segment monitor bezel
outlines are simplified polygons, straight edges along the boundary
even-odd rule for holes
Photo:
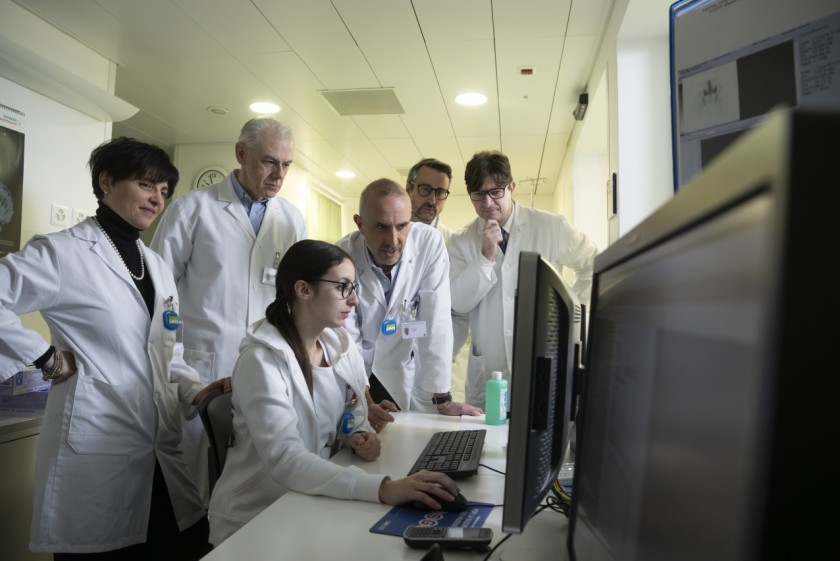
[[[541,501],[545,498],[558,474],[568,447],[571,404],[576,363],[574,323],[577,301],[557,270],[537,252],[522,251],[520,257],[515,307],[513,362],[509,395],[510,411],[502,530],[507,533],[521,533]],[[534,367],[546,334],[539,331],[544,312],[546,294],[550,290],[555,292],[562,303],[558,337],[565,342],[565,366],[556,369],[555,393],[560,390],[561,411],[555,410],[553,429],[554,435],[553,450],[559,451],[559,458],[552,462],[548,478],[537,482],[529,459],[533,458],[541,431],[534,428],[535,424],[535,405],[539,400],[548,399],[547,395],[541,395],[535,385]]]

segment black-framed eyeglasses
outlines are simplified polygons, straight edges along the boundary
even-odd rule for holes
[[[482,190],[470,192],[469,196],[472,201],[479,202],[484,200],[487,195],[492,199],[500,199],[505,196],[505,192],[511,184],[509,184],[504,187],[499,187],[487,190]]]
[[[337,281],[326,279],[315,279],[321,282],[326,282],[338,285],[342,300],[343,299],[347,299],[357,290],[358,286],[358,282],[341,281]]]
[[[428,196],[433,192],[437,200],[445,200],[449,195],[451,191],[441,188],[433,188],[427,184],[417,184],[413,182],[412,183],[417,189],[420,195],[424,197]]]

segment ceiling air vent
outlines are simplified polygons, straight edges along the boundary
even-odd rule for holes
[[[396,96],[393,88],[369,88],[365,89],[339,90],[325,90],[319,91],[328,103],[338,115],[343,116],[393,114],[403,114],[404,110]]]

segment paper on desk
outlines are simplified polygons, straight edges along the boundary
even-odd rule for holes
[[[394,507],[374,525],[370,528],[371,532],[397,536],[402,536],[405,528],[411,525],[441,526],[452,527],[481,527],[493,508],[493,504],[469,501],[467,510],[460,512],[431,511],[426,509],[420,509],[405,505]]]

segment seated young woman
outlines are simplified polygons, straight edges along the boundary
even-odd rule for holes
[[[355,267],[349,255],[337,246],[317,240],[303,240],[292,245],[279,264],[276,280],[276,300],[266,309],[266,318],[251,325],[240,347],[240,356],[233,371],[233,414],[234,446],[228,450],[225,466],[210,498],[210,543],[219,544],[289,490],[344,499],[363,500],[395,505],[417,500],[434,509],[441,506],[433,497],[450,502],[458,493],[458,485],[444,474],[423,471],[395,481],[386,475],[370,474],[355,466],[340,466],[328,460],[340,447],[349,446],[365,461],[373,461],[380,456],[380,441],[370,425],[364,395],[367,382],[363,361],[343,325],[353,306],[357,305]]]

